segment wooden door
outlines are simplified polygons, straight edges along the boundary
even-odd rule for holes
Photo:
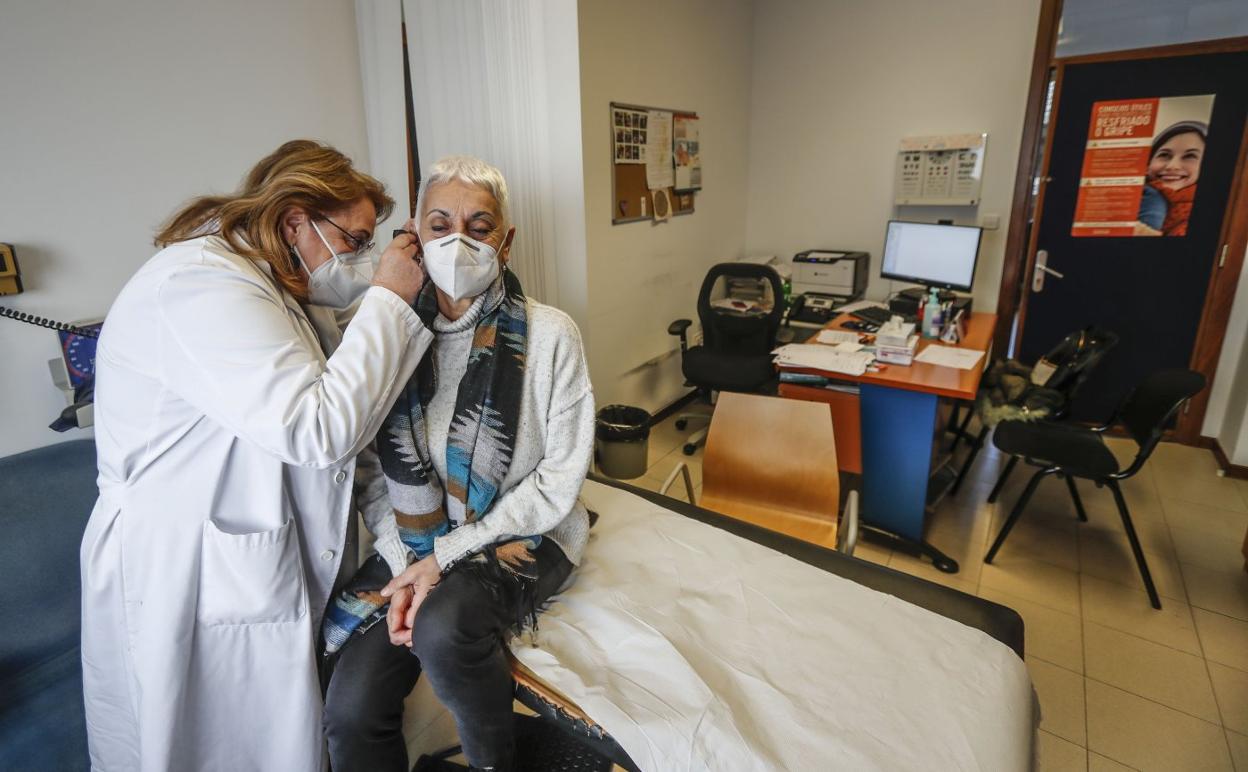
[[[1093,375],[1073,407],[1076,419],[1099,420],[1107,417],[1124,394],[1149,371],[1165,367],[1188,367],[1198,358],[1198,335],[1205,316],[1212,276],[1219,266],[1241,152],[1248,101],[1248,50],[1182,56],[1088,58],[1058,65],[1053,124],[1049,132],[1043,185],[1023,288],[1018,357],[1033,362],[1070,331],[1093,323],[1119,333],[1122,342]]]

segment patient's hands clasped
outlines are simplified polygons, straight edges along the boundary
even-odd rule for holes
[[[434,555],[430,555],[411,565],[382,589],[381,594],[390,598],[390,604],[387,614],[387,623],[391,644],[411,647],[414,621],[418,609],[433,588],[441,580],[441,569]]]

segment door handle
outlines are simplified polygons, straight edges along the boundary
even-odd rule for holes
[[[1032,285],[1032,291],[1038,293],[1043,290],[1045,275],[1047,274],[1059,279],[1064,279],[1064,274],[1047,266],[1048,253],[1047,250],[1037,250]]]

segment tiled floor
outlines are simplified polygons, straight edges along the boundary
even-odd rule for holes
[[[1020,468],[995,506],[984,502],[1003,460],[987,447],[958,496],[944,500],[930,521],[929,539],[961,562],[958,575],[942,574],[925,561],[860,542],[856,556],[927,578],[1014,608],[1025,618],[1028,666],[1041,702],[1042,720],[1039,741],[1040,770],[1248,770],[1248,577],[1240,551],[1248,524],[1248,482],[1220,477],[1209,451],[1163,443],[1139,475],[1125,483],[1124,492],[1163,603],[1161,612],[1150,607],[1109,491],[1079,484],[1090,522],[1078,523],[1063,483],[1045,480],[991,567],[981,559],[1026,481],[1025,468]],[[683,433],[670,417],[651,431],[647,476],[629,482],[655,491],[681,460],[690,463],[696,497],[701,496],[701,450],[692,457],[682,455]],[[1124,460],[1135,448],[1128,440],[1109,441]],[[685,500],[683,483],[677,481],[668,494]]]

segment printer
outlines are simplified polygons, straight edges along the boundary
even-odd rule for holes
[[[797,254],[793,258],[792,290],[794,294],[810,294],[831,296],[843,303],[859,299],[865,291],[868,279],[869,255],[864,251],[808,250]]]

